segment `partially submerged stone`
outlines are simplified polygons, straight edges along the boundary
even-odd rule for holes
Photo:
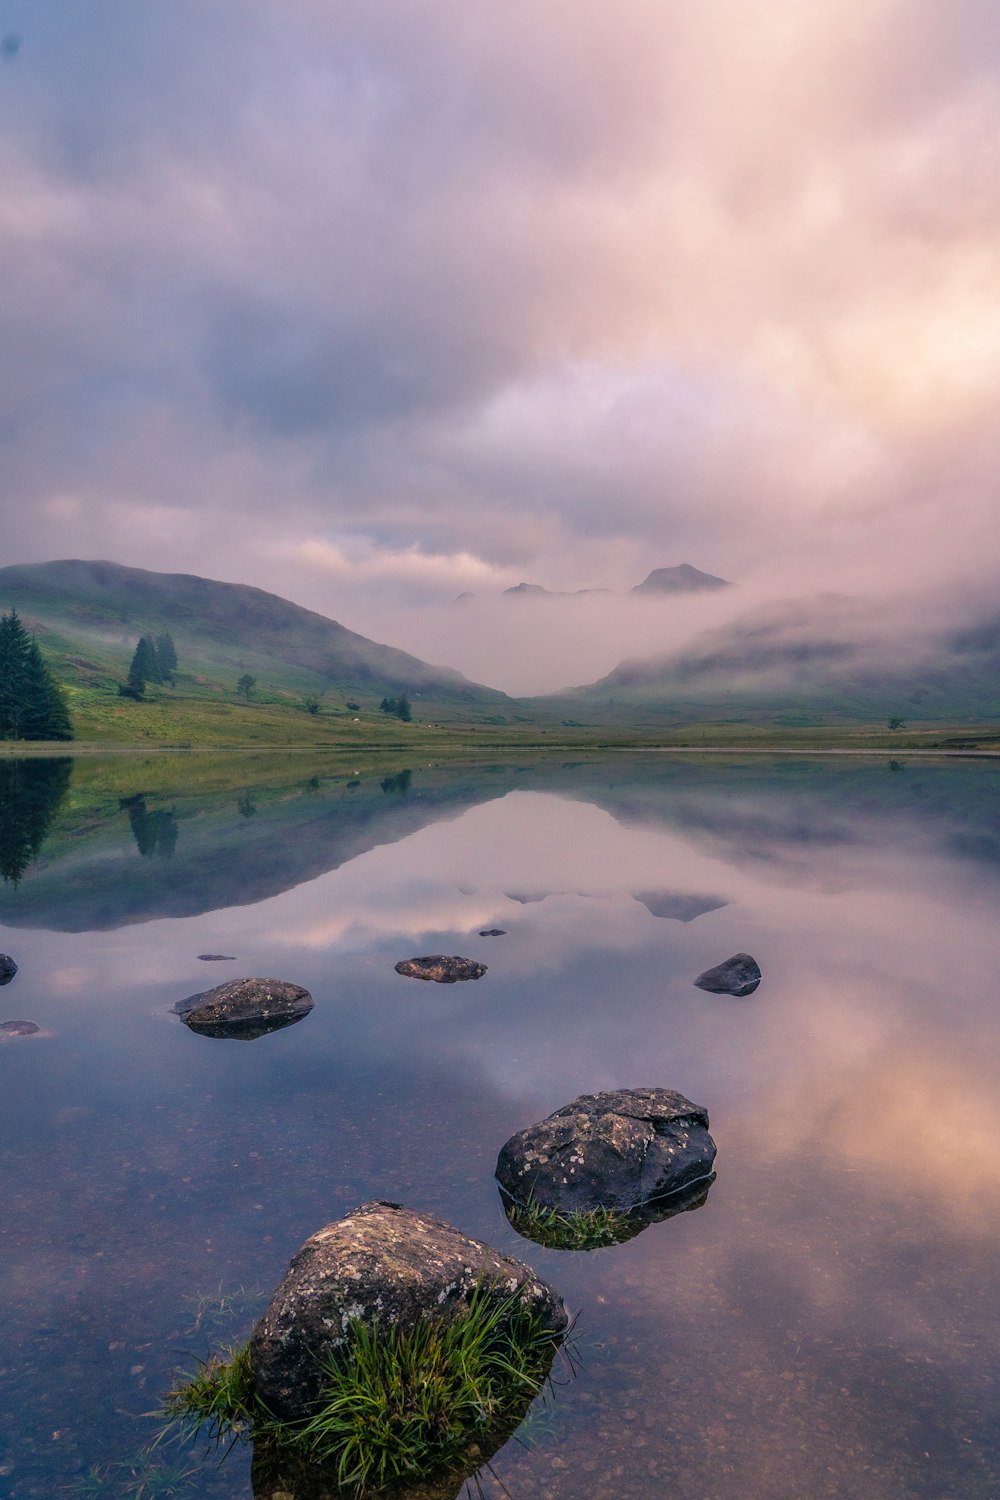
[[[404,976],[443,983],[477,979],[487,972],[487,966],[477,961],[459,956],[429,955],[398,962],[394,967],[396,972]]]
[[[507,935],[506,930],[495,928],[481,930],[478,935],[482,937],[493,937]]]
[[[360,1319],[369,1326],[411,1328],[425,1319],[446,1319],[464,1309],[478,1287],[494,1306],[516,1294],[524,1311],[543,1316],[555,1334],[564,1330],[569,1320],[559,1295],[524,1264],[466,1236],[443,1220],[389,1203],[368,1203],[312,1236],[295,1255],[270,1304],[251,1334],[250,1355],[256,1393],[277,1417],[290,1421],[309,1412],[323,1392],[323,1359],[348,1345],[352,1323]]]
[[[4,953],[0,953],[0,985],[6,985],[13,979],[18,970],[18,966],[11,956]]]
[[[701,1181],[627,1212],[561,1214],[555,1210],[542,1211],[536,1203],[525,1208],[514,1202],[501,1187],[499,1194],[510,1225],[522,1236],[551,1249],[588,1251],[628,1242],[651,1225],[700,1208],[706,1201],[716,1175],[714,1171]]]
[[[717,1150],[708,1130],[708,1112],[675,1091],[655,1087],[583,1095],[542,1121],[513,1135],[499,1152],[495,1177],[508,1198],[521,1207],[539,1206],[566,1214],[590,1213],[601,1210],[628,1214],[654,1201],[709,1179]]]
[[[750,954],[741,952],[734,955],[722,963],[701,973],[694,981],[695,986],[712,993],[722,993],[737,996],[745,996],[755,992],[763,975],[756,961]]]
[[[312,1010],[314,1002],[308,991],[296,984],[272,978],[246,978],[229,982],[179,1001],[173,1010],[191,1030],[200,1034],[218,1038],[250,1040],[298,1022]]]
[[[228,961],[235,961],[235,956],[231,955],[212,953],[203,953],[196,956],[201,961],[209,962]]]
[[[0,1033],[9,1037],[33,1035],[39,1033],[41,1028],[35,1023],[29,1020],[8,1020],[0,1023]]]

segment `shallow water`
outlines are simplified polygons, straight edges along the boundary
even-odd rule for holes
[[[557,1385],[481,1478],[485,1494],[603,1500],[664,1494],[683,1500],[909,1499],[1000,1495],[1000,1310],[1000,1120],[996,976],[1000,969],[1000,771],[992,766],[637,757],[463,767],[354,765],[290,756],[0,766],[0,870],[0,946],[20,967],[0,993],[0,1020],[32,1020],[37,1034],[0,1033],[3,1211],[0,1227],[0,1496],[250,1496],[248,1455],[148,1447],[159,1427],[152,1411],[177,1370],[215,1346],[240,1341],[304,1237],[362,1201],[385,1197],[438,1214],[537,1267],[578,1315],[580,1374]],[[491,1173],[506,1136],[586,1091],[641,1084],[677,1088],[710,1111],[719,1174],[704,1206],[593,1254],[546,1250],[517,1236],[504,1217]],[[301,1023],[248,1043],[195,1036],[171,1012],[177,999],[242,974],[284,977],[309,988],[317,1006]],[[481,981],[440,987],[394,974],[396,960],[427,952],[463,953],[489,965]],[[695,990],[694,975],[740,949],[754,953],[765,975],[755,995],[737,1000]]]

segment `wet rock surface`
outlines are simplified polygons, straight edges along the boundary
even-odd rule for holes
[[[466,1236],[443,1220],[389,1203],[368,1203],[312,1236],[295,1255],[270,1304],[251,1334],[250,1354],[257,1393],[278,1417],[289,1419],[305,1413],[321,1394],[323,1357],[346,1343],[351,1323],[359,1318],[370,1325],[411,1327],[425,1318],[445,1318],[463,1309],[478,1284],[486,1285],[499,1303],[517,1290],[526,1310],[544,1315],[554,1331],[563,1331],[569,1319],[559,1295],[524,1264]]]
[[[312,997],[303,987],[286,981],[268,978],[247,978],[229,982],[179,1001],[172,1009],[190,1029],[200,1034],[225,1039],[250,1040],[300,1021],[314,1007]]]
[[[699,988],[708,992],[744,996],[751,994],[756,990],[762,977],[760,968],[752,956],[741,951],[722,963],[701,973],[693,982]]]
[[[487,972],[487,966],[477,961],[459,956],[431,955],[400,961],[394,967],[396,972],[404,976],[443,983],[452,983],[465,980],[476,980]]]
[[[708,1131],[708,1112],[675,1091],[656,1087],[585,1094],[540,1122],[517,1133],[506,1142],[499,1154],[495,1175],[506,1197],[522,1207],[534,1204],[574,1215],[603,1209],[626,1214],[710,1177],[717,1149]]]
[[[0,985],[8,984],[14,977],[18,970],[18,966],[11,956],[4,953],[0,953]]]
[[[39,1033],[41,1029],[37,1024],[29,1020],[9,1020],[0,1023],[0,1034],[6,1037],[28,1036]]]

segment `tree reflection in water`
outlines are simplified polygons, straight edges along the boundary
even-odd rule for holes
[[[72,764],[69,756],[51,759],[20,759],[0,762],[0,875],[5,883],[17,884],[37,854],[46,836],[53,817],[67,790]]]

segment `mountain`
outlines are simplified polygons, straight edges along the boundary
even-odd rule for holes
[[[205,690],[232,689],[235,678],[245,671],[255,676],[261,690],[287,696],[334,690],[345,695],[381,696],[403,690],[424,699],[460,706],[491,706],[510,702],[506,695],[474,683],[452,669],[430,665],[402,651],[376,643],[323,616],[260,589],[183,574],[164,574],[101,561],[70,560],[0,568],[0,612],[15,606],[60,674],[86,687],[109,687],[124,679],[134,644],[141,635],[169,632],[176,643],[182,685]]]
[[[733,586],[729,581],[704,572],[684,562],[678,566],[658,568],[651,571],[643,582],[631,588],[627,593],[649,596],[662,596],[703,591]],[[614,590],[604,587],[593,587],[570,590],[552,590],[537,584],[523,581],[502,591],[500,596],[516,599],[534,599],[578,598],[585,596],[615,594]],[[478,597],[467,590],[452,601],[456,604],[470,603]]]
[[[704,572],[686,563],[677,566],[658,568],[651,571],[644,581],[632,588],[631,593],[654,595],[684,593],[715,589],[732,586],[729,581]]]
[[[503,590],[501,595],[519,598],[554,598],[577,597],[599,593],[606,594],[613,591],[605,588],[588,588],[569,591],[555,591],[536,584],[523,582]]]
[[[587,710],[594,722],[672,723],[768,721],[788,726],[856,719],[869,722],[894,717],[927,721],[1000,719],[1000,619],[960,631],[937,629],[904,619],[883,603],[828,595],[764,606],[699,635],[678,652],[624,661],[599,681],[551,699],[539,700],[556,712]]]

